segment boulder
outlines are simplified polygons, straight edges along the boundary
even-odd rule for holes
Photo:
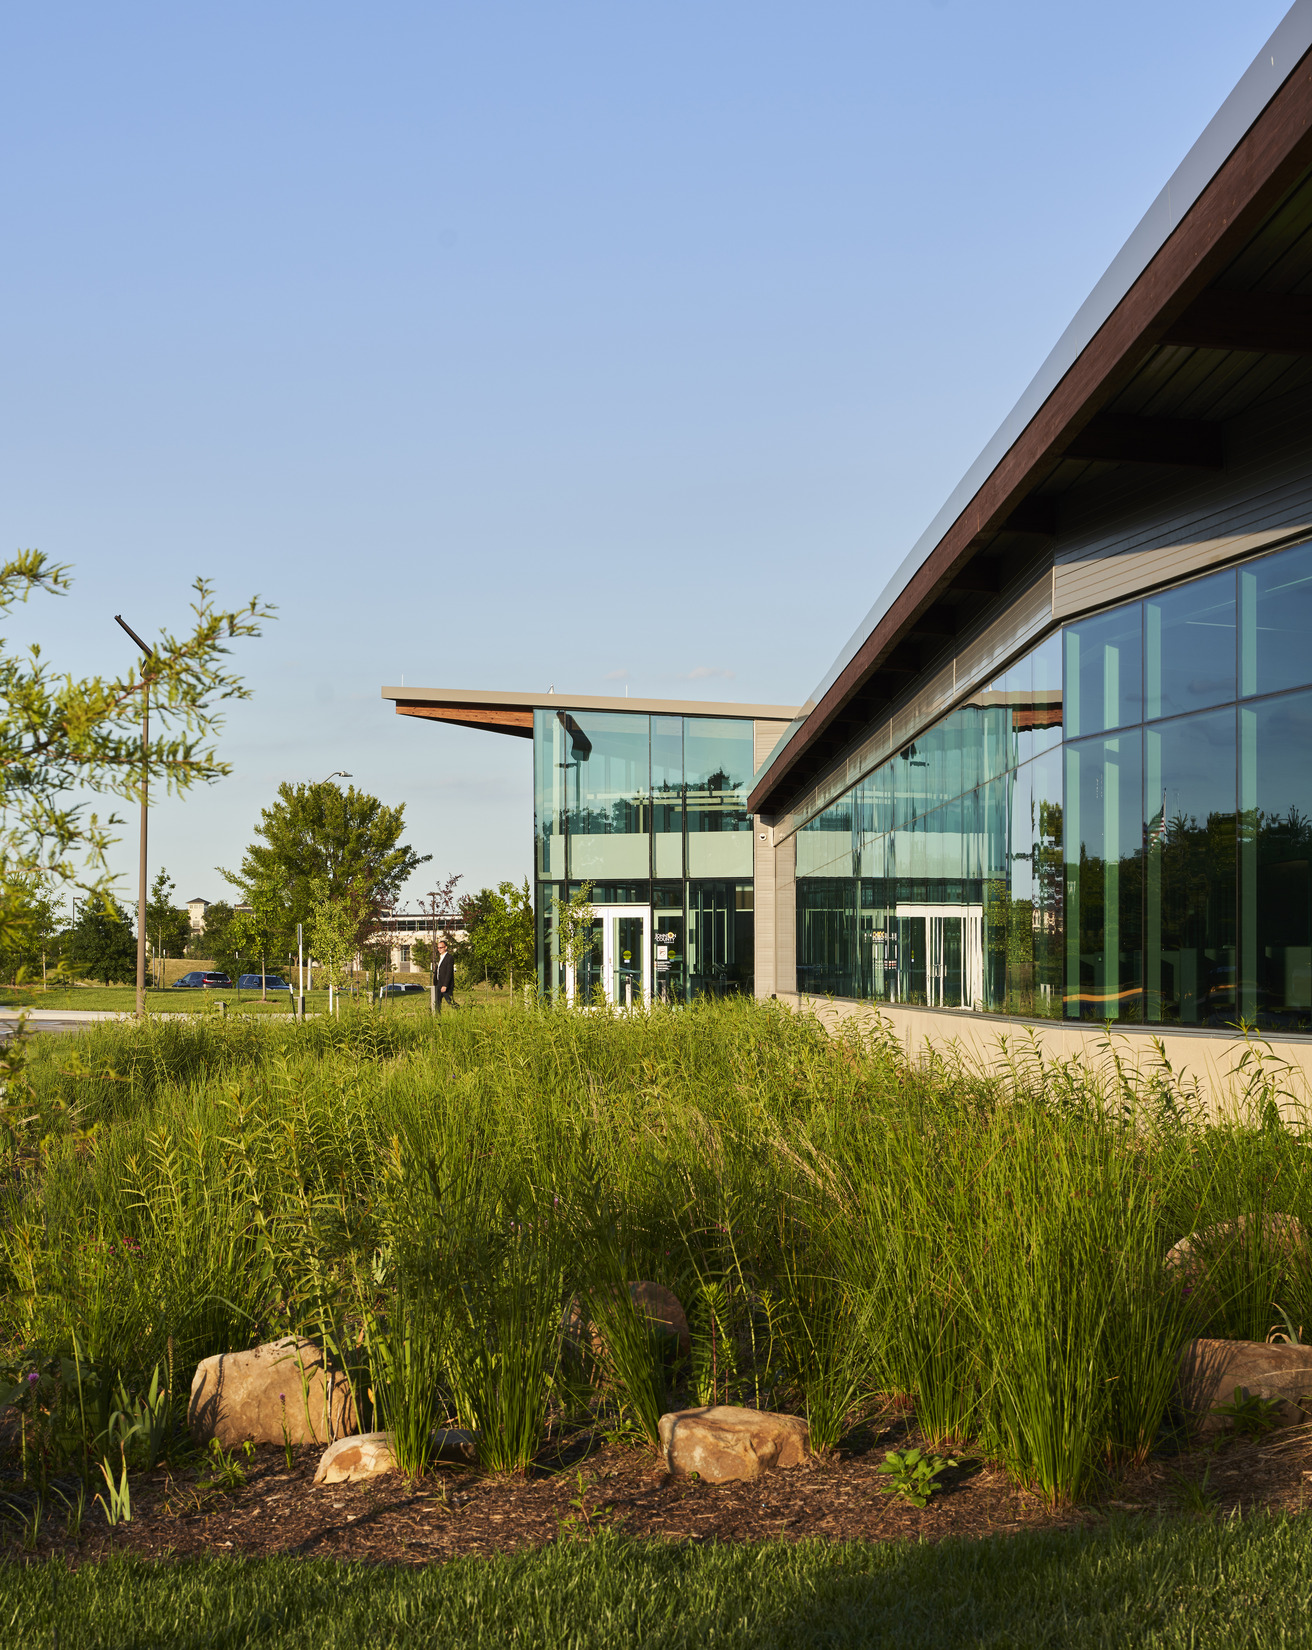
[[[1284,1262],[1312,1266],[1312,1250],[1305,1227],[1296,1217],[1285,1214],[1267,1214],[1260,1217],[1243,1215],[1197,1231],[1177,1241],[1164,1257],[1163,1268],[1193,1290],[1206,1283],[1209,1266],[1215,1257],[1233,1247],[1243,1251],[1251,1245],[1258,1247]]]
[[[1202,1434],[1210,1436],[1229,1427],[1229,1418],[1216,1413],[1217,1406],[1232,1403],[1237,1387],[1243,1396],[1277,1402],[1280,1425],[1295,1425],[1312,1415],[1312,1346],[1291,1345],[1209,1339],[1189,1341],[1181,1353],[1177,1391],[1181,1404]]]
[[[716,1483],[753,1479],[770,1470],[805,1465],[811,1458],[808,1426],[803,1418],[733,1406],[717,1406],[666,1413],[659,1421],[659,1437],[669,1472],[685,1476],[695,1473],[707,1482]]]
[[[390,1433],[380,1431],[341,1438],[330,1445],[322,1456],[313,1481],[316,1486],[359,1481],[399,1470]],[[462,1429],[444,1428],[434,1431],[432,1460],[436,1462],[471,1464],[476,1460],[476,1434]]]
[[[659,1333],[677,1343],[677,1356],[686,1357],[691,1349],[691,1337],[686,1313],[676,1295],[669,1289],[657,1283],[644,1281],[629,1284],[629,1291],[637,1312],[648,1319]]]
[[[650,1281],[641,1281],[628,1284],[630,1296],[638,1313],[649,1321],[659,1334],[676,1344],[678,1357],[687,1356],[691,1348],[691,1338],[686,1314],[676,1295],[666,1287]],[[567,1305],[561,1330],[566,1342],[578,1349],[587,1344],[595,1358],[602,1358],[605,1352],[604,1338],[596,1325],[587,1320],[583,1303],[576,1296]]]
[[[475,1431],[456,1428],[441,1428],[435,1430],[432,1436],[432,1448],[431,1461],[453,1464],[475,1464],[477,1460],[477,1447],[478,1435]]]
[[[341,1438],[331,1444],[323,1454],[313,1480],[315,1486],[355,1482],[398,1471],[398,1465],[392,1448],[391,1435],[385,1432],[372,1432]]]
[[[321,1350],[310,1341],[289,1339],[243,1351],[212,1356],[199,1363],[191,1388],[187,1421],[193,1438],[200,1444],[216,1437],[227,1448],[250,1439],[257,1443],[324,1443],[358,1432],[358,1419],[349,1383],[342,1372],[326,1368]]]

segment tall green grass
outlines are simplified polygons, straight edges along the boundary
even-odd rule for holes
[[[431,1422],[476,1426],[486,1466],[522,1470],[577,1399],[573,1373],[562,1367],[562,1317],[581,1301],[609,1351],[589,1364],[595,1413],[626,1415],[644,1437],[667,1402],[744,1402],[800,1410],[823,1446],[891,1396],[912,1405],[929,1439],[975,1444],[1056,1501],[1149,1451],[1168,1413],[1178,1347],[1192,1333],[1262,1338],[1281,1312],[1312,1325],[1309,1270],[1259,1217],[1214,1246],[1207,1287],[1185,1290],[1160,1264],[1179,1236],[1244,1215],[1289,1214],[1312,1225],[1312,1167],[1303,1130],[1280,1121],[1277,1078],[1258,1073],[1238,1115],[1208,1121],[1164,1069],[1138,1084],[1012,1049],[987,1076],[945,1059],[914,1062],[879,1032],[830,1037],[815,1019],[768,1004],[730,1001],[623,1017],[547,1005],[426,1020],[359,1011],[336,1022],[113,1025],[32,1045],[29,1094],[10,1098],[9,1164],[0,1221],[0,1332],[11,1351],[68,1352],[75,1337],[98,1367],[143,1379],[171,1348],[181,1386],[198,1358],[288,1332],[312,1334],[337,1352],[420,1471]],[[678,1367],[629,1307],[624,1283],[644,1278],[670,1286],[690,1310],[694,1352]]]

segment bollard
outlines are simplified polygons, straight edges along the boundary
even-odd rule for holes
[[[438,1012],[438,990],[435,982],[430,987],[430,1012],[435,1016]]]
[[[298,1006],[297,1017],[303,1022],[306,1016],[305,999],[305,993],[301,992],[298,996],[297,1002]]]

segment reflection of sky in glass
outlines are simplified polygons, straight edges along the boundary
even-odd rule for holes
[[[1148,719],[1169,716],[1232,701],[1236,692],[1235,572],[1227,571],[1155,596],[1145,603],[1145,639],[1147,670],[1145,714]]]

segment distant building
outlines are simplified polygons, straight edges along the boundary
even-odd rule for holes
[[[418,967],[413,958],[413,946],[419,941],[432,947],[440,935],[454,942],[467,937],[455,912],[434,916],[430,913],[395,910],[380,915],[370,937],[370,944],[389,942],[389,967],[395,971],[405,971]]]
[[[211,902],[202,898],[194,898],[186,902],[190,927],[193,934],[200,934],[204,932],[206,912]]]

